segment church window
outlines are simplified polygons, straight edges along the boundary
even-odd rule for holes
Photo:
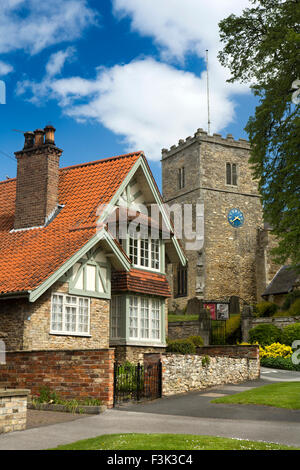
[[[186,168],[183,167],[179,168],[178,174],[179,182],[179,189],[180,189],[184,188],[185,184],[185,169]]]
[[[226,184],[231,185],[237,186],[237,166],[236,164],[226,163]]]
[[[181,267],[181,265],[178,269],[177,274],[177,295],[178,297],[183,296],[181,297],[187,296],[187,268],[185,267]]]

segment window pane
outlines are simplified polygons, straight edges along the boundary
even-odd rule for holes
[[[131,236],[129,239],[129,257],[131,260],[133,264],[138,264],[138,241],[136,237]]]
[[[160,244],[159,240],[152,240],[151,243],[151,268],[155,269],[159,269],[160,265]]]
[[[140,248],[141,246],[140,253],[140,265],[148,267],[149,265],[149,241],[144,239],[141,239],[140,242]]]
[[[151,317],[151,337],[154,339],[159,339],[160,337],[160,301],[154,300],[152,300]]]
[[[146,298],[141,298],[140,319],[140,332],[141,338],[149,338],[149,300]]]
[[[129,304],[129,336],[132,338],[137,338],[138,336],[138,298],[136,297],[130,297]]]
[[[226,165],[226,184],[232,185],[231,184],[231,165],[232,164],[228,163]]]
[[[73,333],[89,333],[89,299],[76,297],[75,296],[54,294],[52,297],[51,326],[51,330],[56,332]]]
[[[237,169],[236,164],[232,164],[232,185],[237,185]]]

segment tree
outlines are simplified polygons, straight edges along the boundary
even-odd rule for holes
[[[300,136],[298,91],[291,89],[298,86],[300,77],[300,58],[299,54],[300,36],[300,0],[249,0],[253,7],[245,9],[241,16],[231,15],[219,23],[221,42],[225,44],[218,56],[222,65],[229,67],[231,74],[230,82],[249,82],[253,92],[259,99],[259,104],[256,108],[254,116],[250,117],[245,129],[252,147],[250,160],[253,170],[254,177],[258,179],[264,210],[265,220],[270,223],[278,240],[278,246],[273,251],[275,261],[281,264],[288,262],[298,266],[300,262]]]

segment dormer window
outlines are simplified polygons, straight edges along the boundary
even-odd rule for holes
[[[226,184],[229,185],[237,186],[237,166],[236,164],[226,163]]]
[[[129,257],[134,266],[145,268],[156,270],[159,271],[160,267],[160,239],[143,238],[136,233],[132,233],[129,237]]]

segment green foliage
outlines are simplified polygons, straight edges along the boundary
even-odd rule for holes
[[[293,364],[292,359],[290,358],[279,357],[273,358],[269,358],[265,357],[260,359],[260,362],[261,366],[266,367],[275,368],[277,369],[290,370],[300,371],[300,364]]]
[[[300,340],[300,323],[294,323],[283,328],[282,335],[282,342],[287,345],[291,346],[294,340]]]
[[[295,300],[295,301],[291,306],[288,311],[288,315],[291,316],[296,316],[300,315],[300,298],[299,298]]]
[[[245,9],[241,16],[231,15],[219,23],[221,40],[224,46],[218,57],[222,65],[228,67],[232,73],[229,82],[254,82],[251,88],[260,101],[253,116],[249,120],[246,127],[251,145],[251,161],[253,168],[254,176],[258,181],[263,203],[265,218],[271,225],[278,242],[277,246],[272,252],[277,263],[283,264],[289,259],[295,267],[300,264],[300,186],[299,143],[300,128],[299,105],[292,101],[292,83],[300,77],[299,54],[299,0],[286,1],[270,0],[250,0],[254,7]]]
[[[274,303],[266,301],[263,301],[256,304],[254,314],[258,317],[270,317],[274,315],[277,311],[279,307]]]
[[[191,336],[188,338],[196,347],[200,347],[203,346],[204,343],[202,337],[198,335],[199,336]]]
[[[293,303],[300,297],[300,290],[298,289],[299,290],[295,290],[287,294],[284,302],[282,306],[282,310],[288,310]]]
[[[195,354],[196,352],[196,347],[194,343],[189,339],[178,339],[176,340],[169,340],[166,350],[166,352],[178,353],[183,354]]]
[[[242,337],[241,332],[241,325],[240,314],[238,315],[232,315],[226,322],[226,335],[225,340],[226,344],[236,344],[241,341]]]
[[[205,367],[209,365],[210,363],[210,357],[206,355],[202,358],[202,366]]]
[[[59,401],[59,397],[58,395],[55,391],[51,391],[49,387],[46,386],[39,388],[39,392],[36,398],[36,401],[40,403],[57,403],[58,399]]]
[[[38,408],[38,404],[52,404],[63,405],[69,412],[74,413],[78,412],[80,413],[84,412],[81,406],[99,406],[102,404],[101,400],[94,398],[71,399],[69,400],[61,398],[55,391],[51,391],[49,387],[45,386],[39,389],[37,396],[33,397],[32,403]]]
[[[274,325],[270,324],[262,324],[256,326],[249,331],[249,339],[250,343],[258,343],[263,346],[278,342],[282,342],[285,344],[289,344],[281,340],[282,334],[280,329]]]

